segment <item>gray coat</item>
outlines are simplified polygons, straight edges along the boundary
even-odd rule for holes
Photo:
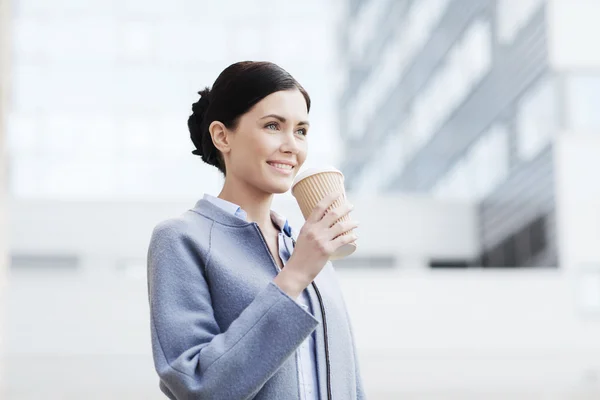
[[[284,400],[300,398],[296,359],[299,346],[316,329],[316,352],[320,399],[325,400],[365,399],[358,366],[351,325],[337,278],[331,263],[327,264],[308,289],[314,317],[272,282],[278,269],[257,224],[243,221],[205,200],[199,200],[195,206],[178,217],[161,222],[153,231],[148,252],[148,285],[151,320],[152,351],[156,370],[160,378],[159,388],[171,399],[235,400],[239,399]]]

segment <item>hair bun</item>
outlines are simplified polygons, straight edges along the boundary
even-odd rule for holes
[[[191,139],[196,149],[192,151],[192,154],[202,156],[204,152],[202,148],[203,126],[203,121],[210,103],[210,91],[208,87],[198,92],[200,99],[192,105],[192,114],[187,121]]]

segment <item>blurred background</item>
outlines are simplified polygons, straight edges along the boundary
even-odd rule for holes
[[[361,221],[359,249],[349,258],[335,262],[353,322],[365,386],[369,399],[600,399],[600,45],[600,0],[260,0],[254,1],[158,0],[0,0],[0,345],[1,399],[161,399],[150,348],[145,256],[152,228],[161,220],[181,214],[205,193],[218,194],[223,179],[193,154],[186,123],[198,90],[213,83],[221,69],[238,60],[269,60],[279,64],[293,74],[313,97],[308,167],[332,163],[343,170],[357,220]],[[292,196],[287,194],[278,197],[273,206],[299,228],[304,221]]]

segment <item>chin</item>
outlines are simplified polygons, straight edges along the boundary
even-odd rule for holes
[[[281,194],[285,193],[289,191],[291,187],[291,184],[286,184],[288,185],[271,185],[269,188],[268,192],[275,194]]]
[[[278,181],[272,180],[265,182],[263,187],[265,192],[275,194],[281,194],[285,193],[289,191],[291,187],[293,182],[293,178],[290,178],[289,181],[284,179]]]
[[[263,181],[261,186],[263,187],[265,192],[275,194],[281,194],[285,193],[289,191],[292,185],[296,175],[296,172],[288,176],[274,176],[270,173],[263,175]]]

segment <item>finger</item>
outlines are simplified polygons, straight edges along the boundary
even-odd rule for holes
[[[342,246],[356,241],[358,239],[358,235],[354,232],[348,235],[343,235],[339,236],[332,241],[331,243],[333,248],[336,250]]]
[[[332,239],[344,234],[355,229],[359,227],[359,223],[355,221],[340,221],[332,226],[328,234]]]
[[[343,195],[341,192],[333,192],[324,197],[315,207],[311,213],[309,217],[308,221],[313,222],[317,222],[321,220],[326,213],[328,208],[339,198]]]
[[[339,207],[338,207],[331,210],[324,216],[322,220],[322,224],[329,228],[333,226],[340,219],[347,215],[351,211],[353,210],[354,206],[346,202]]]

